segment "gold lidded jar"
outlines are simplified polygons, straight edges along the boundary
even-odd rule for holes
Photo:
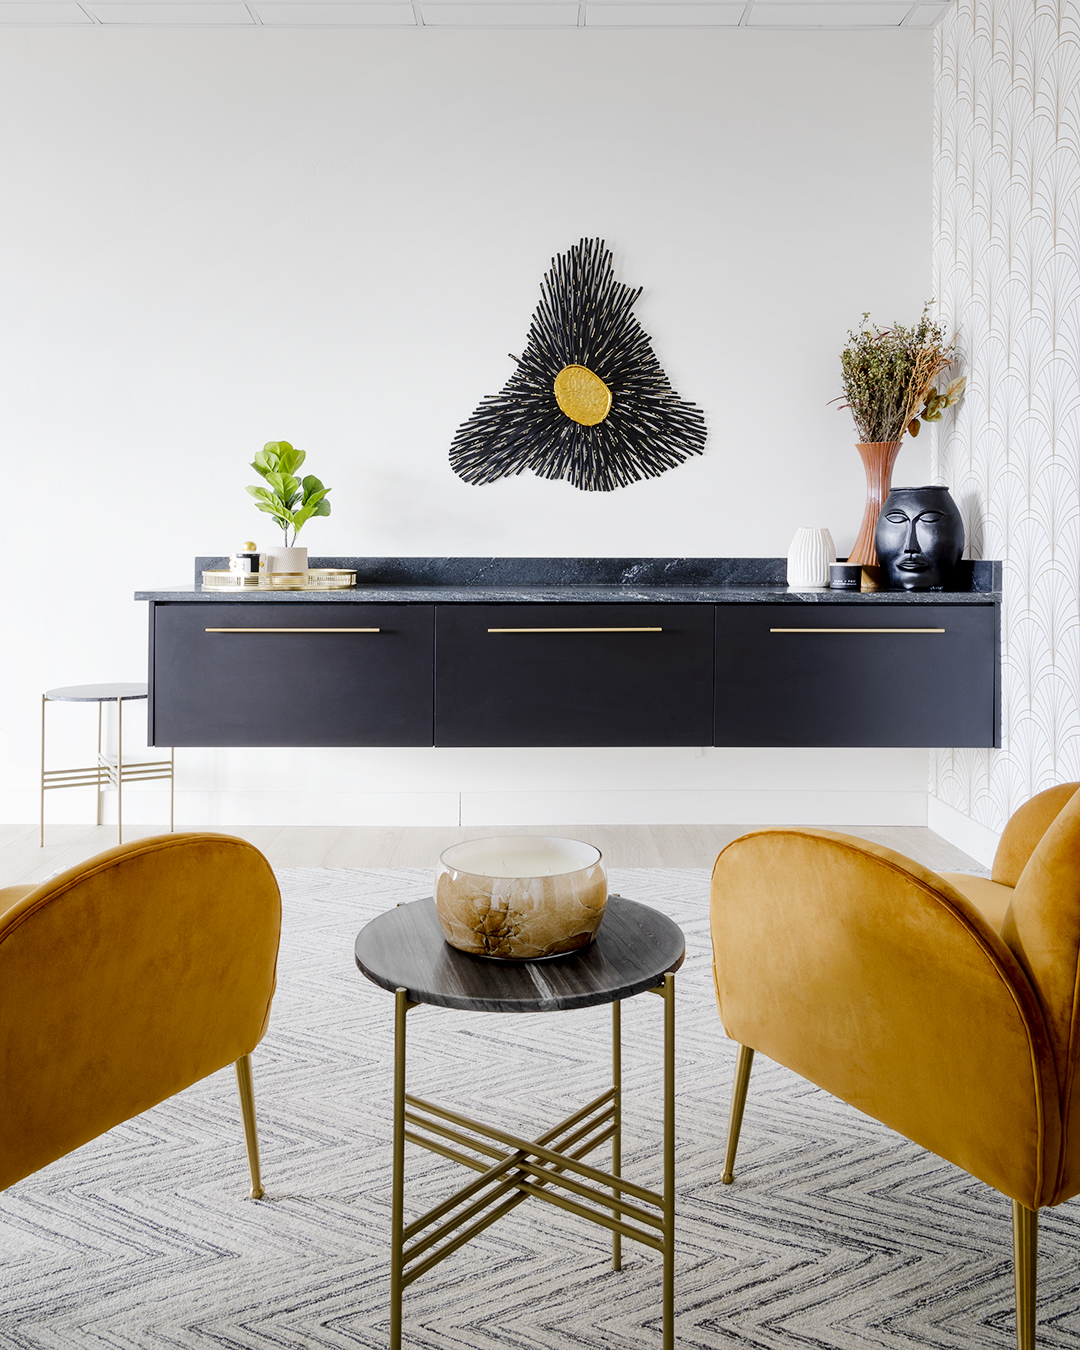
[[[588,945],[603,919],[607,898],[607,883],[600,850],[584,842],[547,836],[507,836],[462,842],[442,852],[436,874],[435,907],[446,941],[456,949],[478,956],[506,960],[534,960],[561,954]]]

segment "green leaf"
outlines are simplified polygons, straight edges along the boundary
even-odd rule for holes
[[[248,485],[245,490],[254,497],[268,501],[273,501],[272,495],[268,492],[266,488],[259,486]]]
[[[301,465],[306,457],[306,453],[293,447],[290,443],[283,441],[277,443],[278,449],[277,461],[279,471],[286,473],[291,473]]]
[[[328,500],[322,499],[314,509],[313,516],[324,517],[331,515],[331,505]]]

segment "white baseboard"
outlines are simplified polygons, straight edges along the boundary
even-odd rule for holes
[[[461,823],[465,825],[546,824],[799,824],[825,826],[838,825],[926,825],[926,794],[922,792],[888,791],[880,793],[837,790],[706,790],[676,789],[663,791],[600,791],[466,792],[461,795]]]
[[[998,833],[972,819],[962,812],[931,795],[927,802],[927,825],[937,834],[988,868],[992,865],[1000,837]]]
[[[732,789],[492,791],[488,792],[238,791],[176,791],[176,828],[181,829],[226,829],[231,826],[400,826],[602,824],[695,824],[860,826],[927,825],[927,793],[910,791]],[[168,791],[125,790],[125,820],[134,825],[168,826]],[[93,823],[93,793],[54,794],[62,800],[47,801],[47,820],[56,823]],[[35,792],[0,791],[0,818],[9,823],[36,822],[39,807]],[[115,803],[111,792],[105,800],[105,823],[115,821]]]

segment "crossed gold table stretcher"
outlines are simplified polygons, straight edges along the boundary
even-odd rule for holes
[[[356,964],[367,977],[395,994],[395,1025],[390,1347],[401,1350],[403,1289],[524,1201],[536,1198],[611,1230],[613,1270],[620,1269],[623,1236],[660,1251],[663,1258],[663,1350],[674,1347],[674,974],[684,959],[683,934],[670,919],[649,907],[611,895],[597,938],[586,949],[541,962],[495,962],[462,953],[446,945],[431,900],[417,901],[382,914],[363,929],[356,940]],[[424,1003],[475,1012],[547,1012],[607,1004],[612,1006],[612,1086],[536,1139],[526,1139],[406,1093],[406,1016]],[[664,1177],[662,1194],[636,1184],[621,1175],[621,1000],[646,991],[660,995],[664,1005]],[[479,1173],[475,1178],[413,1222],[404,1224],[405,1142],[418,1145]],[[613,1170],[608,1173],[582,1160],[610,1140]]]

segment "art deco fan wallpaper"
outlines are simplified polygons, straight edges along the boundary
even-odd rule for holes
[[[965,518],[971,556],[1004,560],[1005,596],[1002,639],[1003,749],[936,750],[932,755],[931,791],[940,800],[998,832],[1018,805],[1046,786],[1080,779],[1080,328],[1080,10],[1074,0],[959,0],[937,31],[935,292],[943,315],[958,336],[958,351],[969,378],[964,401],[939,432],[936,479],[949,484]]]

